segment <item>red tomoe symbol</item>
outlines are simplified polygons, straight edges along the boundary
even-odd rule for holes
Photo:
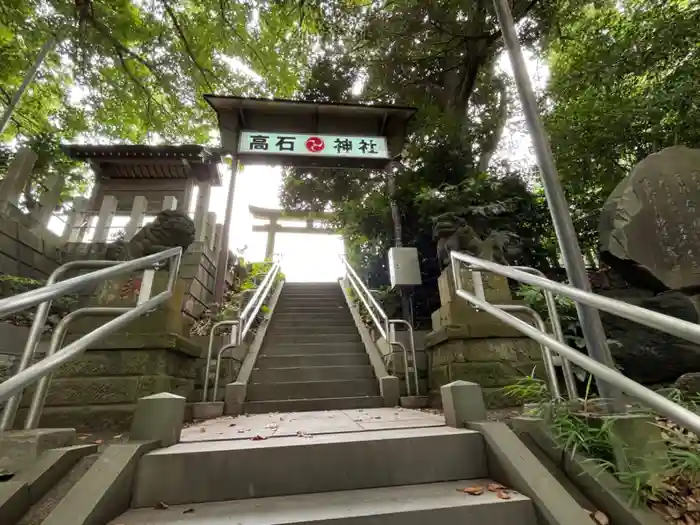
[[[325,144],[323,140],[319,137],[311,137],[306,140],[305,144],[308,151],[316,153],[316,152],[320,152],[325,148]]]

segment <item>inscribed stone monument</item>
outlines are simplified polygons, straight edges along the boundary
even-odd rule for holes
[[[601,212],[599,227],[601,246],[601,258],[633,285],[659,293],[671,289],[693,294],[700,292],[700,238],[697,233],[700,229],[700,149],[692,149],[681,146],[673,146],[650,155],[637,165],[610,195]]]

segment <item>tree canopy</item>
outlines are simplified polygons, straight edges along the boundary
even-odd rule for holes
[[[697,94],[700,90],[700,79],[697,74],[700,62],[697,32],[700,22],[700,4],[686,0],[622,0],[615,2],[594,2],[582,9],[560,29],[560,34],[550,47],[549,60],[551,79],[548,92],[550,110],[546,120],[561,177],[565,181],[577,222],[577,230],[594,242],[598,210],[618,182],[640,161],[648,155],[665,147],[680,144],[696,148],[700,142],[700,132],[695,124],[700,116]]]
[[[0,140],[24,142],[45,153],[44,173],[70,170],[69,166],[52,165],[58,141],[85,139],[118,142],[154,141],[216,143],[215,117],[201,99],[204,93],[411,105],[420,110],[411,124],[401,165],[390,172],[286,169],[281,201],[288,210],[334,210],[355,261],[380,285],[386,281],[386,249],[396,241],[419,247],[427,286],[438,275],[431,232],[433,218],[447,212],[459,213],[483,236],[494,230],[512,233],[520,249],[511,251],[513,262],[541,267],[557,266],[556,243],[535,168],[526,164],[513,168],[498,155],[506,123],[520,112],[511,77],[500,68],[503,44],[491,0],[437,0],[429,3],[405,0],[116,0],[6,0],[0,8],[0,101],[7,104],[42,46],[53,37],[56,43]],[[511,3],[522,44],[548,63],[551,79],[541,103],[557,164],[566,187],[577,230],[586,252],[595,247],[597,210],[614,186],[641,158],[667,145],[698,143],[696,127],[699,58],[696,33],[700,23],[700,6],[688,0],[516,0]]]

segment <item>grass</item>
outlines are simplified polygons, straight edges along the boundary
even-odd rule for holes
[[[591,382],[589,378],[585,394],[577,406],[567,403],[555,403],[551,401],[545,381],[530,375],[522,378],[513,385],[506,387],[508,394],[524,400],[539,400],[533,412],[543,417],[553,438],[560,447],[569,454],[577,454],[596,464],[603,471],[607,471],[617,478],[628,495],[632,505],[649,507],[668,522],[677,525],[700,525],[700,443],[698,436],[661,417],[655,416],[655,424],[659,426],[664,444],[663,457],[659,457],[658,470],[653,472],[637,466],[649,463],[630,456],[634,452],[621,448],[630,461],[628,468],[620,468],[613,451],[620,450],[620,441],[614,433],[615,417],[598,420],[599,424],[591,425],[585,414],[595,412],[595,398],[590,395]],[[700,395],[688,396],[677,390],[670,390],[665,394],[672,400],[695,412],[700,414]],[[641,411],[654,417],[650,411]]]

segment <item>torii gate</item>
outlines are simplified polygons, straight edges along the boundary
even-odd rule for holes
[[[266,260],[272,258],[274,253],[275,239],[277,233],[300,233],[323,234],[336,234],[340,230],[328,224],[333,218],[333,214],[328,213],[287,211],[275,209],[268,209],[249,205],[249,211],[254,219],[263,220],[268,222],[263,225],[253,225],[253,232],[267,232],[267,238],[265,256]],[[304,221],[306,226],[290,226],[278,224],[281,221]]]
[[[221,139],[221,152],[233,156],[232,177],[228,192],[220,258],[217,266],[216,301],[222,298],[228,251],[228,236],[230,229],[236,172],[239,164],[261,164],[291,166],[307,168],[391,169],[392,163],[399,158],[404,146],[408,123],[415,113],[417,108],[392,105],[312,102],[308,101],[276,99],[259,99],[208,94],[203,96],[217,114]],[[312,227],[302,228],[304,232],[317,233],[312,221]]]

